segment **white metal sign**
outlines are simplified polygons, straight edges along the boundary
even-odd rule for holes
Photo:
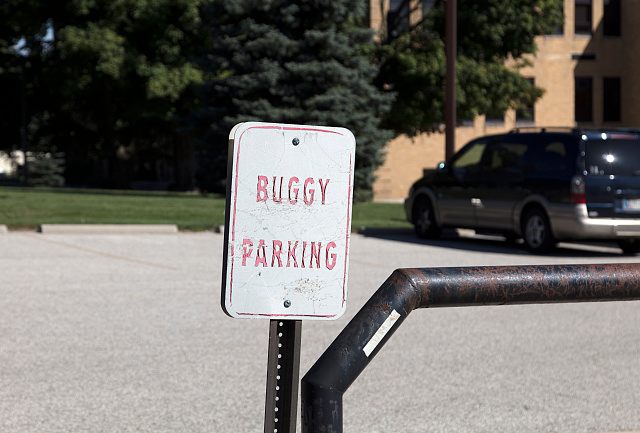
[[[355,149],[355,137],[345,128],[248,122],[235,125],[230,134],[225,245],[222,292],[222,307],[228,315],[238,318],[271,318],[331,320],[340,317],[346,308],[349,242]]]

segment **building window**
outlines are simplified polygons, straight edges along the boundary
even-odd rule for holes
[[[575,118],[576,122],[592,122],[593,118],[593,99],[592,95],[593,91],[593,81],[591,77],[575,77]]]
[[[621,81],[619,77],[605,77],[603,80],[603,120],[605,121],[616,122],[621,120]]]
[[[621,0],[604,0],[603,32],[604,36],[621,36]]]
[[[403,33],[408,31],[410,27],[410,0],[390,0],[390,6],[387,15],[387,25],[388,39],[393,40]]]
[[[527,104],[529,105],[518,107],[516,110],[516,123],[535,123],[535,116],[534,103]],[[536,84],[534,78],[525,78],[533,87]]]
[[[421,4],[422,14],[423,17],[427,15],[433,8],[435,4],[435,0],[422,0]]]
[[[575,0],[575,34],[592,34],[592,0]]]
[[[485,118],[485,124],[489,126],[490,125],[502,125],[504,122],[505,113],[495,109],[491,109],[486,113]]]
[[[485,116],[485,125],[494,125],[503,124],[505,120],[505,111],[492,106],[486,111]]]

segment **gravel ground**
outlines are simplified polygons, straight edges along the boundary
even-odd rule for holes
[[[25,232],[0,235],[0,432],[261,432],[263,423],[268,322],[261,320],[234,320],[223,315],[219,303],[223,236],[209,233],[162,235],[45,235]],[[640,302],[434,309],[414,312],[345,395],[345,432],[614,432],[640,430]],[[380,231],[352,237],[348,309],[344,317],[334,322],[304,322],[300,372],[304,373],[378,286],[396,267],[610,262],[639,261],[619,256],[619,250],[609,246],[564,245],[550,256],[536,258],[496,240],[477,238],[421,243],[404,231]]]

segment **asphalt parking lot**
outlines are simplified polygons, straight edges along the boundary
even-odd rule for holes
[[[223,236],[210,233],[184,233],[169,235],[45,235],[25,232],[0,235],[0,432],[260,432],[263,424],[268,320],[230,320],[219,307]],[[454,308],[414,312],[345,395],[345,432],[623,432],[640,430],[640,301],[607,303]],[[640,257],[624,257],[612,246],[564,244],[552,254],[541,258],[523,253],[518,247],[487,238],[446,239],[427,243],[417,241],[405,231],[375,231],[352,237],[348,309],[344,317],[334,322],[304,322],[300,373],[304,373],[380,284],[397,267],[627,262],[639,262]]]

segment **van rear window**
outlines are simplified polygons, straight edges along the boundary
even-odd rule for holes
[[[588,174],[593,175],[610,175],[631,176],[635,175],[640,176],[640,139],[636,136],[635,139],[619,139],[597,140],[590,140],[586,142],[586,149],[585,163]]]

